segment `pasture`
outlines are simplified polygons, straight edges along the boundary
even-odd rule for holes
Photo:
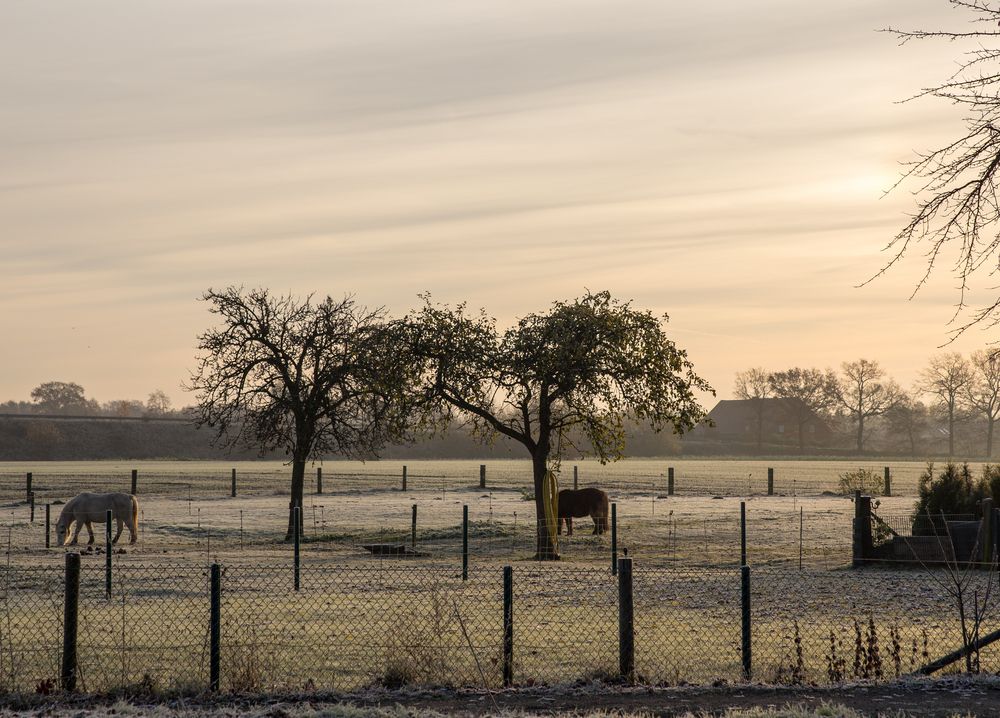
[[[81,674],[89,691],[155,681],[159,687],[203,687],[208,679],[208,564],[222,564],[223,688],[252,690],[313,687],[341,690],[373,683],[498,684],[501,679],[503,565],[513,566],[515,682],[523,684],[615,675],[617,668],[618,597],[609,536],[592,536],[590,519],[576,520],[574,537],[560,537],[561,562],[551,565],[534,563],[534,503],[526,499],[527,463],[487,463],[487,489],[479,488],[479,462],[407,462],[407,491],[400,490],[401,464],[325,464],[322,495],[307,485],[299,591],[294,590],[292,546],[282,540],[287,522],[287,468],[277,464],[237,464],[237,497],[230,497],[231,464],[139,463],[140,542],[112,555],[114,581],[110,599],[105,592],[104,554],[84,554],[81,595]],[[665,494],[666,462],[636,461],[608,467],[579,463],[579,484],[606,487],[617,507],[617,553],[634,559],[636,671],[644,681],[673,682],[741,681],[740,614],[740,502],[746,503],[748,562],[751,566],[754,679],[780,682],[840,680],[865,675],[889,678],[960,645],[956,611],[936,578],[920,568],[850,570],[853,501],[824,493],[853,462],[775,462],[775,496],[766,496],[766,463],[674,461],[676,494]],[[0,535],[6,551],[0,622],[0,686],[27,690],[58,673],[64,548],[45,548],[44,504],[82,489],[129,491],[131,464],[91,463],[0,467],[4,482]],[[893,465],[894,492],[915,484],[922,465]],[[881,498],[880,514],[906,514],[913,506],[913,494]],[[362,545],[405,545],[413,554],[405,558],[372,555]],[[468,579],[462,580],[462,506],[468,506]],[[21,493],[30,467],[36,499],[35,523]],[[718,484],[706,492],[684,487],[695,475]],[[572,464],[563,466],[562,486],[572,486]],[[983,653],[984,665],[1000,665],[992,648]],[[750,479],[742,495],[736,476],[745,470]],[[983,631],[995,629],[998,617],[994,610]],[[103,544],[103,525],[97,525],[97,548]]]

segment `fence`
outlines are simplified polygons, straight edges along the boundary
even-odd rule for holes
[[[499,686],[565,682],[594,678],[635,680],[647,683],[742,681],[835,683],[856,678],[884,679],[911,672],[962,644],[954,601],[929,572],[868,569],[857,571],[795,571],[782,567],[706,569],[648,569],[622,558],[616,578],[607,569],[550,565],[472,568],[464,581],[460,572],[403,565],[389,570],[349,567],[302,570],[297,591],[290,566],[125,566],[117,568],[109,597],[102,568],[84,559],[77,592],[66,590],[69,570],[0,568],[0,691],[51,690],[60,685],[94,693],[113,690],[342,691],[369,685]],[[990,646],[978,657],[983,671],[1000,669],[1000,654]],[[1000,626],[994,593],[980,635]],[[970,589],[983,590],[996,574],[981,572]]]
[[[919,477],[926,465],[919,462],[900,462],[891,467],[864,462],[826,461],[743,461],[663,459],[627,461],[608,466],[562,463],[560,477],[562,488],[596,486],[621,494],[646,494],[654,496],[802,496],[841,491],[839,475],[860,465],[885,478],[878,488],[886,494],[915,496]],[[40,462],[36,465],[0,464],[0,501],[27,500],[31,492],[39,503],[66,498],[82,491],[130,491],[141,495],[205,497],[288,494],[290,467],[276,462],[164,462],[144,462],[134,466],[95,462]],[[451,491],[464,488],[531,489],[531,462],[508,460],[483,464],[471,461],[417,461],[406,464],[385,462],[333,462],[307,468],[305,489],[308,494],[359,491]]]

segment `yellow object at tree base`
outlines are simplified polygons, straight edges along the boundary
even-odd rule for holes
[[[544,477],[542,487],[544,513],[549,537],[553,552],[558,553],[558,483],[556,475],[549,469]]]

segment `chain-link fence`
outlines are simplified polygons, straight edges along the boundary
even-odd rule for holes
[[[369,685],[505,686],[621,678],[659,684],[733,682],[751,680],[782,683],[837,683],[858,678],[882,680],[909,673],[967,644],[994,639],[1000,621],[993,569],[953,573],[943,569],[798,570],[786,565],[748,569],[746,591],[740,568],[649,568],[624,558],[617,569],[540,563],[471,568],[468,572],[403,564],[390,569],[349,566],[302,569],[297,577],[289,566],[221,566],[218,594],[214,594],[210,567],[115,565],[110,579],[100,565],[84,565],[76,585],[68,569],[0,568],[0,690],[49,692],[64,684],[70,669],[78,691],[202,691],[217,677],[219,689],[235,691],[345,691]],[[1000,670],[1000,643],[988,644],[968,659],[974,670]],[[960,654],[945,670],[966,670],[966,658]],[[74,637],[68,617],[71,602],[78,618]],[[959,597],[966,612],[965,637],[958,607]]]

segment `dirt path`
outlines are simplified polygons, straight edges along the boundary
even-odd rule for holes
[[[135,699],[127,702],[104,698],[6,697],[0,701],[0,716],[21,715],[84,718],[113,715],[190,716],[259,716],[263,718],[291,718],[325,715],[378,713],[415,716],[436,714],[474,716],[513,712],[537,715],[607,713],[640,713],[659,716],[680,716],[690,713],[720,715],[728,711],[754,709],[765,710],[796,706],[816,709],[832,705],[848,707],[865,716],[891,715],[920,717],[981,716],[1000,716],[1000,680],[993,677],[972,680],[959,678],[831,688],[745,686],[705,688],[627,688],[594,684],[562,689],[535,688],[507,691],[490,695],[481,691],[422,690],[380,691],[344,695],[258,696],[223,696],[151,701]]]

